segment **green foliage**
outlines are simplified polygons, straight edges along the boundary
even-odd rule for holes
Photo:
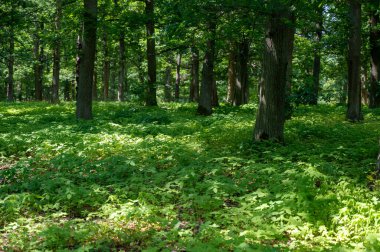
[[[246,105],[239,108],[223,105],[210,117],[196,117],[194,105],[167,104],[163,107],[154,109],[131,103],[94,103],[95,121],[76,121],[73,117],[74,106],[70,103],[55,105],[35,103],[0,104],[0,250],[11,251],[176,251],[327,251],[377,251],[379,247],[380,210],[379,189],[372,175],[378,147],[380,111],[374,110],[367,114],[365,123],[351,124],[344,121],[344,108],[329,106],[309,107],[301,106],[296,108],[286,127],[286,146],[275,143],[252,143],[250,139],[255,105]]]

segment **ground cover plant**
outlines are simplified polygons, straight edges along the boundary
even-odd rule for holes
[[[253,105],[245,105],[239,108],[223,105],[210,117],[196,116],[194,104],[164,104],[159,108],[149,108],[130,103],[99,102],[94,105],[94,121],[77,121],[74,116],[75,106],[72,102],[55,105],[44,103],[30,103],[0,104],[0,250],[5,251],[289,251],[378,251],[380,247],[380,190],[373,175],[380,132],[380,110],[364,110],[365,122],[353,124],[344,120],[345,107],[321,105],[317,107],[302,106],[295,108],[292,118],[286,124],[285,145],[271,142],[252,143],[252,126],[257,108]]]

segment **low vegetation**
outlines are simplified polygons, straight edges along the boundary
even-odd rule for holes
[[[32,103],[0,104],[0,250],[9,251],[238,251],[361,251],[380,251],[380,189],[373,175],[380,132],[380,110],[364,110],[366,120],[362,123],[351,124],[345,121],[345,108],[337,106],[299,107],[295,109],[292,119],[286,123],[285,145],[274,143],[252,143],[252,127],[256,107],[247,104],[240,108],[222,105],[211,117],[195,116],[196,105],[165,104],[158,108],[148,108],[133,104],[99,102],[94,105],[94,121],[77,121],[74,116],[75,108],[73,102],[54,105],[46,103]]]

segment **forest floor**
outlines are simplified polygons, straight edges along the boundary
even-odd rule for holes
[[[380,185],[373,178],[380,134],[380,110],[365,110],[365,122],[353,124],[344,120],[345,108],[336,106],[297,107],[291,120],[286,123],[286,144],[251,142],[256,106],[248,105],[239,108],[222,106],[210,117],[195,116],[196,105],[165,104],[158,108],[149,108],[127,103],[95,103],[93,121],[76,121],[73,102],[54,105],[46,103],[1,103],[0,108],[0,251],[248,251],[380,251]]]

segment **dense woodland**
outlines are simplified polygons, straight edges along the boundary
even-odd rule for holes
[[[289,251],[380,251],[380,160],[376,161],[380,131],[380,0],[142,0],[1,0],[0,5],[0,134],[0,251]]]

